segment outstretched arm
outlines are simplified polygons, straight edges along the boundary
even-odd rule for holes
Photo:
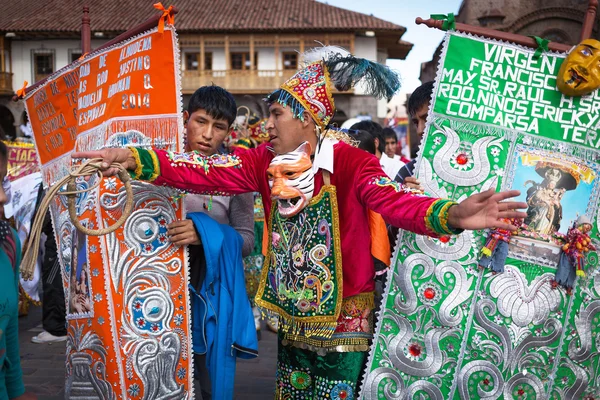
[[[381,214],[387,222],[395,226],[420,234],[425,234],[430,236],[456,234],[465,229],[474,230],[493,228],[500,228],[512,231],[516,230],[515,226],[502,221],[503,218],[525,218],[526,214],[517,210],[526,208],[527,204],[520,202],[503,202],[508,199],[519,195],[519,191],[511,191],[496,193],[493,189],[470,197],[459,204],[448,200],[432,198],[413,194],[397,183],[388,179],[374,158],[369,157],[359,170],[356,182],[358,195],[362,202],[369,208]]]
[[[118,171],[112,164],[119,163],[136,179],[147,181],[159,185],[169,186],[190,192],[201,194],[231,195],[259,191],[259,181],[266,168],[269,158],[266,149],[262,148],[241,152],[236,155],[225,155],[217,154],[208,158],[196,152],[184,153],[176,153],[159,150],[147,150],[131,148],[129,149],[106,149],[98,151],[73,153],[72,158],[101,158],[103,174],[107,176],[115,175]]]

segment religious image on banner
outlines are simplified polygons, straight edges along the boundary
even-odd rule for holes
[[[538,57],[533,49],[457,32],[446,33],[426,127],[416,167],[417,176],[426,194],[459,202],[472,195],[492,189],[499,191],[515,189],[522,193],[514,200],[527,203],[526,219],[506,221],[516,227],[516,232],[499,229],[484,231],[467,231],[455,236],[429,238],[408,232],[400,233],[373,344],[359,397],[370,400],[389,398],[460,399],[490,398],[521,399],[568,399],[597,398],[600,385],[600,275],[596,250],[600,242],[598,221],[600,185],[599,92],[580,97],[569,97],[557,91],[556,78],[566,54],[545,52]]]
[[[89,277],[89,261],[87,256],[86,235],[74,229],[72,241],[75,245],[71,254],[71,258],[68,293],[68,318],[76,318],[93,317],[92,304],[91,289]]]
[[[507,187],[521,191],[521,195],[515,199],[528,203],[527,215],[517,234],[513,237],[509,246],[509,254],[514,257],[550,266],[556,266],[569,229],[581,215],[587,214],[593,192],[599,190],[597,177],[600,172],[600,166],[594,162],[583,164],[582,160],[574,158],[570,159],[559,153],[518,146],[507,175]]]

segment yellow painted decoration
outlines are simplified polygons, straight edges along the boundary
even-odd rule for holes
[[[564,94],[570,96],[581,96],[586,95],[600,88],[600,41],[593,39],[585,39],[567,56],[560,69],[557,78],[557,88]]]

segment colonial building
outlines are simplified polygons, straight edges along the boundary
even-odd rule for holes
[[[252,105],[295,73],[299,66],[299,53],[321,44],[341,46],[358,56],[384,63],[388,58],[405,59],[413,44],[400,40],[406,28],[381,19],[310,0],[179,0],[174,3],[179,11],[175,18],[181,55],[182,90],[185,104],[190,95],[200,86],[213,83],[224,87],[231,91],[240,105]],[[31,84],[45,77],[81,56],[80,35],[83,2],[79,0],[10,0],[0,0],[3,11],[0,16],[0,126],[6,135],[14,135],[25,118],[22,105],[10,101],[10,96],[27,81]],[[93,48],[144,21],[158,12],[152,6],[155,0],[106,0],[89,2]],[[386,104],[363,94],[358,86],[353,92],[335,94],[339,122],[360,114],[370,115],[374,118],[385,116]]]

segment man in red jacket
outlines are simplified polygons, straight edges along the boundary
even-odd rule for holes
[[[174,187],[193,193],[216,194],[261,193],[269,226],[270,250],[264,266],[257,296],[258,305],[278,314],[280,320],[277,383],[277,398],[296,398],[309,399],[336,398],[351,399],[355,397],[373,333],[372,317],[375,270],[371,259],[368,209],[377,212],[390,224],[420,234],[433,236],[456,234],[465,229],[515,228],[503,222],[502,218],[523,218],[525,214],[515,210],[527,207],[524,203],[501,201],[519,195],[518,191],[496,193],[492,190],[471,197],[460,203],[413,194],[386,176],[375,157],[346,143],[344,136],[327,129],[335,111],[331,85],[345,91],[365,77],[371,95],[390,98],[399,87],[398,77],[384,66],[333,51],[324,58],[320,55],[269,96],[270,116],[267,125],[271,142],[235,155],[203,156],[197,153],[179,154],[160,150],[114,149],[72,154],[74,158],[103,158],[104,175],[114,175],[117,169],[109,167],[112,162],[121,163],[137,179]]]

